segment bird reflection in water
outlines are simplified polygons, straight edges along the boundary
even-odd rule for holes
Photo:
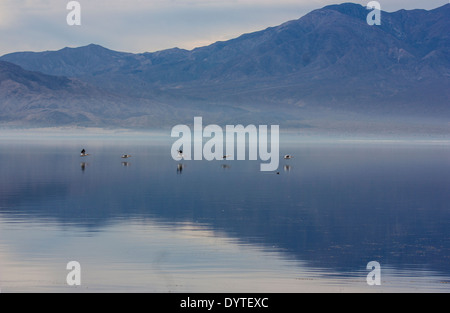
[[[180,163],[180,164],[177,165],[177,174],[182,174],[183,168],[184,170],[184,165]]]
[[[285,165],[284,168],[285,173],[286,172],[290,172],[292,168],[290,165]]]
[[[231,169],[231,166],[227,164],[222,164],[221,167],[223,169]]]
[[[127,167],[131,165],[131,163],[127,162],[122,162],[122,164],[121,162],[122,166]]]
[[[86,162],[83,162],[80,164],[82,172],[84,172],[86,168],[87,164]]]

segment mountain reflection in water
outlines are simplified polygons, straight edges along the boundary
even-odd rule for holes
[[[139,265],[160,266],[164,275],[156,279],[170,279],[174,290],[177,283],[173,275],[180,267],[202,269],[212,267],[231,279],[250,264],[238,263],[219,261],[227,250],[240,247],[246,251],[258,250],[267,260],[255,259],[253,262],[270,263],[271,253],[281,256],[287,264],[302,273],[288,280],[295,286],[311,268],[309,275],[362,282],[364,287],[367,262],[377,261],[391,270],[394,277],[401,277],[413,272],[439,276],[439,282],[444,290],[450,274],[450,208],[448,204],[450,189],[450,147],[441,145],[346,144],[337,145],[303,144],[289,145],[289,152],[295,155],[294,159],[280,161],[279,175],[259,171],[259,162],[243,161],[212,162],[196,161],[178,163],[170,158],[170,145],[133,143],[90,145],[89,162],[81,162],[76,144],[69,142],[62,146],[53,146],[50,152],[47,145],[2,145],[0,152],[1,175],[0,196],[0,256],[7,258],[6,252],[12,249],[19,255],[28,255],[32,260],[41,257],[50,263],[61,257],[51,248],[62,239],[88,245],[86,237],[103,246],[90,248],[108,251],[108,247],[140,260]],[[146,224],[150,230],[163,229],[151,236],[169,236],[160,240],[171,246],[170,238],[183,233],[211,244],[206,260],[199,263],[193,256],[168,249],[184,261],[175,264],[163,253],[146,260],[145,252],[137,248],[142,244],[139,232],[145,233]],[[123,144],[133,153],[133,163],[125,162],[120,158]],[[278,269],[274,262],[272,270],[282,276],[286,268]],[[93,256],[88,262],[93,267],[100,267]],[[112,257],[122,258],[118,253],[104,252]],[[0,286],[5,291],[8,285],[0,280]],[[113,269],[120,271],[120,259]],[[46,239],[36,242],[40,235]],[[30,225],[42,225],[37,229]],[[136,239],[136,248],[131,238]]]

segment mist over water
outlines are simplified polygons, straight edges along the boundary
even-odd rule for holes
[[[281,136],[280,166],[277,172],[260,172],[260,161],[174,161],[170,153],[173,137],[103,135],[21,141],[3,139],[0,145],[0,291],[74,291],[66,282],[66,264],[74,260],[80,262],[82,270],[82,284],[76,291],[179,291],[206,292],[261,291],[278,292],[358,290],[364,292],[392,290],[399,291],[448,291],[450,272],[450,210],[448,204],[450,189],[450,146],[445,142],[369,141],[303,141]],[[382,265],[382,286],[371,287],[366,284],[366,264],[375,260]],[[91,156],[79,158],[83,147]],[[283,154],[293,154],[293,160],[283,160]],[[125,160],[120,157],[125,154],[133,156]]]

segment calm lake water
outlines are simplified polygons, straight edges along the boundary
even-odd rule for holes
[[[450,147],[449,143],[363,142],[292,142],[281,145],[280,154],[294,154],[294,160],[280,160],[279,174],[259,171],[260,161],[174,161],[169,154],[174,139],[113,139],[109,138],[76,138],[27,141],[0,140],[0,292],[317,292],[450,292]],[[71,287],[66,284],[67,264],[72,260],[81,264],[81,286]],[[369,286],[365,279],[370,272],[366,267],[371,260],[381,263],[381,286]],[[91,156],[80,159],[79,152],[84,147]],[[126,163],[121,157],[124,153],[133,155]]]

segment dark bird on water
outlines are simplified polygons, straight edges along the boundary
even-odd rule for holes
[[[184,165],[182,164],[178,164],[177,167],[177,172],[178,174],[182,174],[183,168],[184,170]]]

